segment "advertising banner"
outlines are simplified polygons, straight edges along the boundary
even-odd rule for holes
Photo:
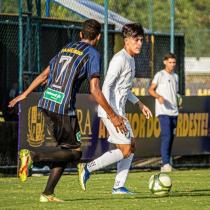
[[[201,97],[193,96],[191,97],[183,97],[183,102],[178,119],[178,123],[172,153],[174,155],[185,155],[210,154],[210,121],[209,117],[210,107],[210,97]],[[99,156],[113,146],[106,141],[108,134],[102,122],[97,116],[97,104],[91,96],[87,94],[79,94],[77,98],[77,113],[81,134],[83,156],[83,160],[92,159]],[[19,128],[19,149],[26,148],[33,150],[51,150],[56,144],[55,139],[51,136],[50,132],[45,125],[45,121],[42,113],[38,111],[37,104],[40,94],[41,93],[32,93],[29,97],[20,103]],[[147,120],[137,107],[129,103],[126,108],[127,117],[131,124],[136,141],[135,158],[146,157],[160,156],[160,128],[158,118],[155,117],[154,108],[154,99],[148,96],[146,96],[139,99],[153,111],[153,117]]]

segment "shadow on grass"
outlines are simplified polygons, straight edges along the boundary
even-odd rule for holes
[[[175,197],[190,196],[210,196],[210,189],[191,189],[193,190],[179,191],[172,191],[170,195],[171,197]]]
[[[184,191],[173,191],[168,195],[170,196],[158,196],[150,194],[146,195],[147,196],[141,194],[144,194],[137,191],[135,195],[110,195],[109,197],[101,195],[100,197],[96,198],[88,198],[83,197],[75,199],[65,199],[65,201],[84,201],[82,202],[89,201],[93,201],[118,200],[126,200],[145,199],[164,199],[176,197],[189,197],[196,196],[194,197],[201,196],[206,196],[210,197],[210,189],[194,189],[196,190]]]

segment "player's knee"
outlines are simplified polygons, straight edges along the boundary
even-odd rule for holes
[[[123,155],[123,157],[124,159],[129,157],[131,153],[131,149],[129,148],[130,149],[125,149],[122,151]]]
[[[63,152],[65,152],[66,160],[72,162],[77,162],[81,159],[82,155],[82,152],[80,151],[69,149],[63,149]]]
[[[73,150],[72,152],[73,156],[73,161],[79,161],[80,160],[82,156],[82,152],[80,151]]]
[[[123,155],[123,157],[124,159],[130,156],[131,152],[131,145],[125,145],[127,146],[123,145],[117,145],[117,148],[120,149]]]

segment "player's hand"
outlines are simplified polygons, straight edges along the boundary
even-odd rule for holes
[[[164,104],[164,98],[161,96],[160,96],[157,98],[160,104]]]
[[[122,133],[127,133],[128,130],[127,129],[124,120],[125,122],[125,118],[121,116],[117,115],[111,116],[113,117],[109,116],[109,118],[115,127],[118,133],[120,131]]]
[[[146,119],[150,119],[148,118],[152,117],[152,113],[148,107],[144,105],[143,105],[141,110],[142,112],[146,118]]]
[[[18,96],[17,97],[10,101],[8,107],[13,107],[20,101],[21,101],[26,98],[26,96],[22,94]]]

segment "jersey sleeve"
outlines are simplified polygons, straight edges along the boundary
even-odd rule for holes
[[[129,90],[128,99],[131,103],[135,104],[140,100],[130,91],[132,90]]]
[[[108,86],[112,86],[115,82],[116,79],[119,78],[121,71],[123,67],[123,58],[119,56],[115,56],[117,57],[113,57],[113,58],[110,62],[108,70],[106,75],[105,82],[106,80],[106,85]]]
[[[156,73],[152,81],[152,84],[154,84],[158,85],[158,82],[160,78],[160,73],[158,73],[160,72]]]
[[[98,52],[96,51],[92,53],[91,53],[89,57],[87,72],[87,76],[88,80],[90,80],[95,77],[100,77],[100,56]]]
[[[119,78],[123,65],[123,59],[119,56],[114,56],[110,62],[108,70],[103,84],[103,88],[102,89],[103,93],[108,101],[111,101],[112,99],[111,97],[114,86],[115,88],[117,78]]]
[[[117,56],[114,56],[110,62],[108,70],[103,84],[103,92],[108,100],[109,102],[111,99],[111,93],[113,90],[114,85],[115,87],[116,81],[119,77],[122,69],[123,67],[123,59],[121,57]]]

